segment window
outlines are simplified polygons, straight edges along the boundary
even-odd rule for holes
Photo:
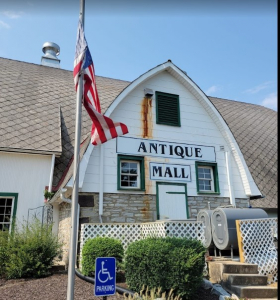
[[[218,174],[218,170],[217,165],[218,164],[214,163],[196,162],[196,172],[197,188],[197,192],[200,193],[214,193],[218,194],[220,193],[219,189]]]
[[[127,156],[119,155],[118,158],[118,189],[142,190],[145,190],[144,163],[144,158],[142,157]]]
[[[156,123],[159,124],[165,125],[176,126],[180,127],[181,126],[180,121],[180,115],[179,96],[177,95],[164,93],[160,92],[156,92]]]
[[[4,193],[0,193],[0,231],[8,231],[11,229],[13,220],[14,219],[16,214],[17,200],[18,194],[9,193],[5,194]]]

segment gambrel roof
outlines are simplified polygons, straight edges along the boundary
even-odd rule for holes
[[[65,177],[72,162],[74,150],[76,95],[72,71],[65,70],[7,59],[0,58],[1,71],[0,76],[0,137],[0,151],[26,153],[55,154],[56,158],[53,184],[56,191],[65,181]],[[257,105],[212,97],[208,97],[228,126],[236,140],[254,180],[261,192],[266,198],[251,201],[252,206],[272,208],[277,208],[277,112],[273,110]],[[103,114],[120,93],[129,86],[130,82],[97,76],[96,81]],[[81,138],[83,153],[89,141],[88,137],[91,129],[91,121],[83,108],[82,117],[82,127]]]

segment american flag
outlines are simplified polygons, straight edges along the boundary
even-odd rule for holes
[[[77,91],[77,89],[80,75],[83,76],[83,83],[84,87],[83,96],[83,102],[84,106],[88,113],[93,123],[91,133],[91,143],[94,145],[98,145],[106,142],[109,140],[128,133],[128,129],[126,125],[119,122],[115,122],[111,119],[101,114],[101,108],[96,85],[94,67],[90,52],[86,41],[81,20],[79,20],[76,49],[74,64],[74,69],[73,73],[75,86]]]

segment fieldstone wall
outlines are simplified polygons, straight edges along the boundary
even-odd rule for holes
[[[62,260],[65,264],[65,266],[68,266],[68,260],[69,252],[70,240],[71,220],[71,204],[69,204],[64,202],[60,204],[59,211],[59,221],[58,234],[59,240],[63,243],[62,250]]]
[[[156,195],[146,195],[124,194],[104,194],[103,201],[103,209],[102,222],[107,223],[119,223],[125,222],[129,223],[138,222],[151,222],[156,221],[157,216],[156,203]],[[210,204],[211,211],[219,206],[226,206],[231,204],[229,198],[217,197],[210,195],[208,196],[204,196],[188,197],[188,201],[189,215],[191,219],[196,218],[200,209],[208,209]],[[80,218],[82,218],[84,223],[93,223],[100,222],[99,217],[99,194],[91,194],[94,199],[94,207],[81,207]],[[236,199],[236,208],[247,208],[249,204],[249,199]]]
[[[188,201],[189,213],[190,218],[196,218],[199,211],[203,209],[209,209],[213,210],[218,207],[221,206],[225,206],[230,205],[230,199],[227,197],[217,197],[209,195],[210,196],[204,196],[188,197]],[[236,198],[235,200],[237,209],[238,208],[248,208],[249,204],[249,199],[240,199]]]

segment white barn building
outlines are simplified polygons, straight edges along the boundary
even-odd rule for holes
[[[84,108],[82,115],[82,134],[79,191],[79,223],[148,222],[167,219],[176,220],[195,219],[200,209],[231,205],[240,208],[255,207],[264,208],[270,217],[277,217],[277,112],[262,106],[207,96],[187,74],[169,60],[155,67],[131,82],[96,76],[97,85],[103,113],[114,120],[125,123],[129,130],[128,134],[96,147],[90,144],[91,122]],[[55,65],[38,65],[0,58],[0,119],[0,230],[11,226],[12,219],[21,221],[30,217],[36,208],[44,209],[44,188],[56,193],[48,203],[53,207],[53,219],[56,231],[67,241],[70,231],[70,213],[73,182],[73,164],[76,96],[72,72],[60,69],[55,58]]]

